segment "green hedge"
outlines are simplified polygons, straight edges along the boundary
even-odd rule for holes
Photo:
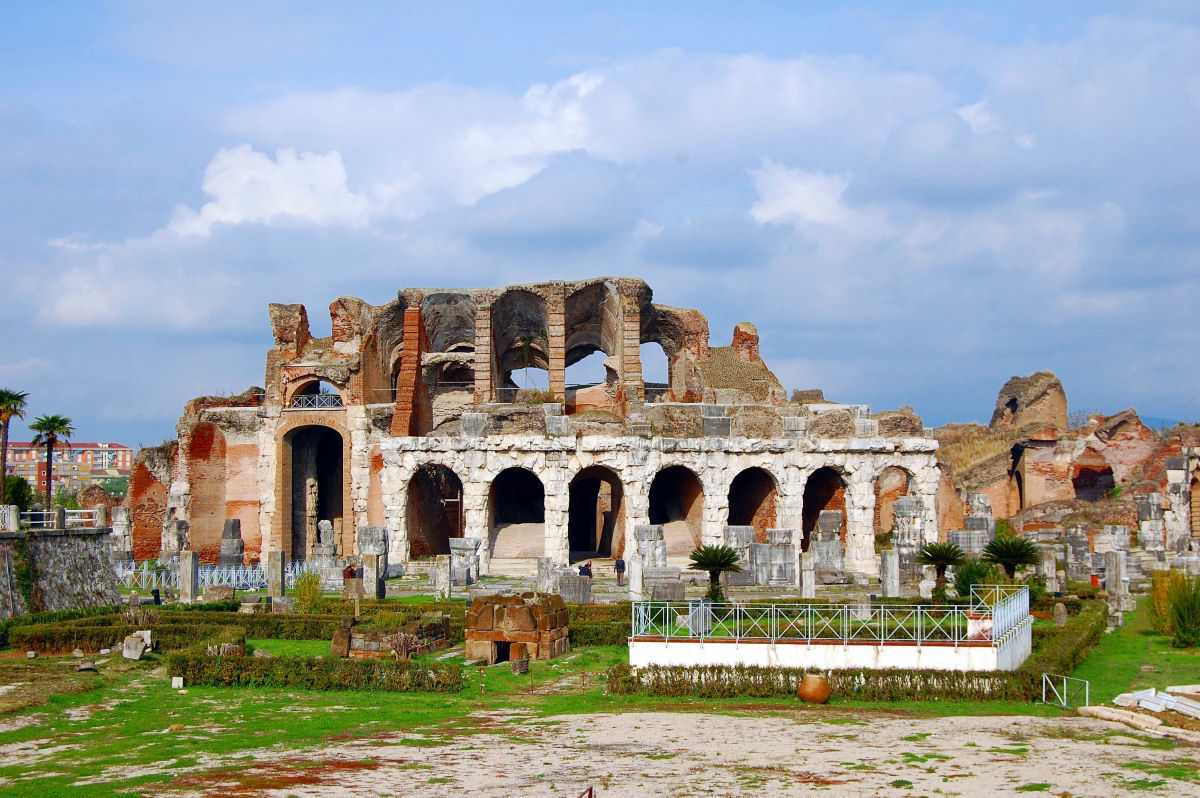
[[[569,639],[572,646],[615,645],[622,646],[626,645],[631,634],[631,623],[627,618],[624,623],[608,622],[579,622],[571,621],[569,629]]]
[[[966,700],[1004,700],[1027,701],[1039,698],[1042,673],[1069,674],[1081,663],[1103,634],[1107,623],[1107,606],[1099,602],[1085,602],[1064,627],[1035,631],[1033,653],[1016,672],[966,672],[919,670],[833,670],[823,672],[835,696],[866,701]],[[618,664],[608,669],[608,691],[618,694],[641,693],[666,696],[729,697],[739,696],[766,697],[794,696],[805,670],[736,666],[680,667],[650,666],[635,672],[626,664]]]
[[[43,654],[67,654],[78,648],[86,652],[96,652],[104,648],[119,648],[125,637],[135,631],[135,627],[123,623],[104,625],[80,625],[69,623],[28,625],[11,630],[10,638],[14,647],[23,650],[33,650]],[[202,640],[220,635],[225,625],[201,624],[157,623],[150,627],[155,648],[160,651],[172,651],[186,648]]]
[[[182,676],[186,685],[274,687],[298,687],[314,690],[363,690],[372,691],[456,693],[463,689],[463,672],[459,666],[441,663],[417,663],[380,659],[320,659],[300,657],[259,658],[240,656],[211,656],[189,652],[175,652],[168,657],[168,672],[170,676]]]
[[[0,648],[8,647],[10,643],[9,637],[12,629],[24,626],[59,622],[96,616],[112,616],[117,612],[118,608],[114,606],[75,609],[53,612],[29,614],[6,619],[0,622]]]

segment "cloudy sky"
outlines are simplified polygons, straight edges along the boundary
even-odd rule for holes
[[[762,334],[764,356],[788,388],[822,387],[830,398],[887,408],[910,404],[931,423],[988,419],[997,389],[1009,376],[1050,368],[1064,380],[1072,407],[1194,421],[1200,414],[1200,14],[1193,3],[1011,2],[964,10],[965,3],[356,3],[216,2],[9,4],[0,33],[0,262],[6,297],[0,312],[0,385],[29,391],[32,411],[73,417],[79,438],[153,444],[169,437],[186,398],[261,384],[269,333],[267,302],[304,302],[317,335],[329,334],[328,302],[343,294],[382,304],[406,286],[477,286],[613,274],[645,277],[660,303],[699,308],[710,318],[714,345],[727,344],[736,321],[753,320]]]

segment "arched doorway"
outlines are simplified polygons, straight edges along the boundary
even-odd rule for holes
[[[609,468],[593,466],[579,472],[571,482],[569,490],[568,539],[571,561],[596,558],[608,558],[623,548],[624,534],[623,490],[619,477]]]
[[[491,555],[492,559],[525,558],[543,556],[545,549],[545,503],[544,486],[538,477],[527,469],[515,467],[501,472],[493,481],[489,494],[490,540]]]
[[[663,525],[666,545],[668,555],[687,555],[700,544],[703,518],[704,496],[702,483],[692,471],[682,466],[670,466],[658,472],[651,484],[649,495],[649,523]]]
[[[289,491],[290,504],[289,533],[293,561],[305,561],[311,557],[317,542],[317,526],[320,521],[330,521],[334,529],[334,540],[340,543],[342,538],[344,487],[343,439],[336,430],[323,426],[301,426],[287,433],[284,439],[284,446],[290,471],[284,483]]]
[[[444,465],[427,463],[419,466],[409,482],[407,501],[407,523],[410,557],[416,559],[450,553],[449,540],[463,537],[464,519],[462,504],[463,488],[460,480],[455,473]]]
[[[751,467],[740,472],[731,483],[728,495],[729,516],[728,523],[735,526],[755,526],[755,540],[760,543],[767,542],[766,529],[776,526],[776,506],[777,492],[775,480],[767,470],[756,467]]]
[[[845,491],[845,483],[838,471],[830,467],[822,467],[814,472],[806,483],[803,497],[802,520],[802,550],[807,551],[816,531],[821,511],[840,511],[842,515],[842,540],[846,534]]]
[[[876,553],[891,546],[891,537],[895,522],[893,506],[896,500],[903,496],[908,495],[912,477],[907,470],[897,466],[889,466],[881,472],[874,485],[875,505],[873,520],[873,527]]]

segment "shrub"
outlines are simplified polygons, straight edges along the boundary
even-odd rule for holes
[[[1179,648],[1190,648],[1200,645],[1200,577],[1188,577],[1181,574],[1181,578],[1172,580],[1168,590],[1169,610],[1169,617],[1173,631],[1172,638],[1172,645]]]
[[[569,632],[569,639],[572,646],[592,646],[601,645],[622,646],[626,645],[632,632],[632,625],[630,620],[626,619],[623,623],[617,622],[571,622]]]
[[[111,616],[118,610],[116,606],[64,610],[55,612],[29,614],[5,619],[0,622],[0,647],[8,647],[11,630],[18,627],[40,624],[60,622],[98,616]]]
[[[955,590],[960,598],[969,598],[971,594],[971,587],[978,584],[995,584],[996,575],[998,571],[994,564],[987,562],[975,557],[969,557],[956,569],[954,577]]]
[[[189,652],[176,652],[168,657],[168,672],[170,676],[182,676],[187,685],[277,687],[298,687],[315,690],[367,690],[372,691],[456,693],[463,689],[463,674],[460,666],[442,663],[417,663],[380,659],[323,659],[296,657],[259,658],[240,656],[210,656]]]
[[[102,625],[88,625],[67,623],[31,625],[14,629],[10,635],[14,646],[47,654],[67,654],[77,648],[90,652],[96,652],[103,648],[117,648],[125,637],[135,631],[136,627],[119,622]],[[151,627],[152,639],[156,648],[162,652],[183,649],[195,644],[199,641],[220,635],[225,627],[221,625],[160,623]]]
[[[297,611],[308,614],[316,613],[320,604],[322,587],[320,575],[310,571],[305,571],[296,578],[293,589]]]
[[[1174,627],[1171,620],[1170,603],[1171,586],[1184,576],[1181,572],[1172,570],[1155,571],[1152,575],[1150,591],[1150,613],[1149,617],[1151,625],[1157,632],[1167,637],[1172,637],[1174,633]]]

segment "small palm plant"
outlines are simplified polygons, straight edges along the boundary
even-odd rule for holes
[[[714,602],[722,602],[726,600],[720,585],[720,574],[726,572],[740,573],[741,569],[738,563],[739,555],[735,549],[722,545],[708,545],[695,548],[689,556],[691,563],[688,569],[708,572],[710,583],[706,598]]]
[[[947,569],[952,566],[956,567],[963,563],[966,557],[965,553],[958,545],[948,542],[932,542],[924,545],[916,555],[915,562],[921,565],[929,565],[935,567],[935,591],[944,595],[947,582],[946,575]]]
[[[983,560],[1000,564],[1009,579],[1014,579],[1017,567],[1036,564],[1039,558],[1039,554],[1035,545],[1026,539],[1010,535],[999,535],[988,543],[983,552]]]

